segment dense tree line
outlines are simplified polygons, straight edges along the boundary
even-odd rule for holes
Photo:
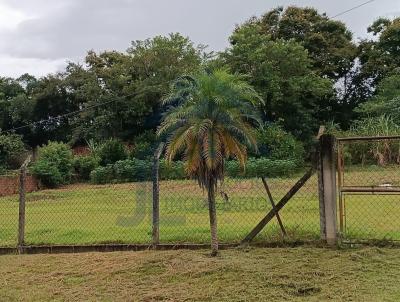
[[[98,140],[114,138],[132,142],[138,137],[156,129],[166,108],[161,102],[173,81],[183,75],[192,74],[200,70],[210,71],[218,67],[243,75],[264,100],[259,105],[263,122],[284,129],[306,144],[316,132],[319,125],[333,122],[342,129],[347,129],[357,120],[373,116],[390,115],[396,123],[400,115],[400,19],[378,19],[368,29],[374,38],[354,42],[352,34],[344,23],[331,19],[311,8],[288,7],[274,9],[259,17],[254,17],[237,27],[229,38],[230,46],[223,52],[216,54],[207,52],[206,48],[177,33],[165,37],[159,36],[142,41],[134,41],[126,52],[108,51],[100,53],[89,51],[83,65],[70,62],[64,71],[39,78],[26,74],[16,79],[0,77],[0,129],[5,133],[13,132],[22,136],[24,142],[32,147],[52,141],[62,141],[75,145],[84,144],[91,139]]]

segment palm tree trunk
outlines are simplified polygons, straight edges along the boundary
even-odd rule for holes
[[[208,189],[208,194],[209,216],[210,221],[211,239],[211,250],[212,248],[211,256],[216,256],[218,253],[218,245],[217,224],[216,206],[215,199],[215,186],[213,182],[214,181],[210,181],[210,185]]]

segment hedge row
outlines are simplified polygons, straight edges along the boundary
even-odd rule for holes
[[[129,182],[146,181],[151,180],[152,176],[152,162],[147,160],[132,159],[128,160],[117,161],[116,163],[94,169],[90,174],[91,181],[96,184],[117,183]],[[262,158],[256,159],[250,158],[247,163],[245,171],[242,171],[237,161],[226,161],[226,175],[235,178],[251,178],[264,176],[269,177],[289,176],[296,172],[299,168],[294,160],[275,160]],[[168,163],[161,159],[160,164],[160,178],[164,180],[168,180],[185,179],[184,163],[180,161]]]

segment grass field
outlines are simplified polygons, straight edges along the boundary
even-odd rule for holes
[[[151,225],[152,189],[150,183],[131,183],[106,185],[75,184],[55,190],[43,190],[38,192],[27,194],[26,215],[26,244],[87,244],[110,243],[151,243]],[[209,223],[205,192],[198,188],[195,181],[161,181],[160,198],[160,238],[162,243],[209,243]],[[271,208],[262,183],[259,179],[227,179],[222,190],[229,199],[223,198],[225,194],[218,194],[217,205],[219,234],[221,242],[231,243],[240,241],[259,221]],[[351,239],[400,240],[400,195],[346,195],[345,200],[346,212],[345,237]],[[280,213],[284,224],[289,234],[288,240],[313,240],[319,238],[319,213],[317,177],[314,175]],[[0,246],[15,246],[17,235],[18,205],[18,196],[0,197]],[[346,174],[346,181],[372,183],[377,184],[388,181],[388,175],[399,177],[396,170],[386,170],[382,173],[369,170],[358,169]],[[276,203],[296,181],[297,177],[282,179],[270,179],[269,184]],[[281,233],[274,219],[256,239],[260,241],[264,240],[271,241],[282,240]]]
[[[209,258],[209,251],[156,251],[101,253],[5,256],[0,256],[0,296],[2,301],[204,301],[375,301],[400,301],[400,258],[398,249],[384,249],[372,248],[341,250],[304,247],[288,249],[234,249],[222,251],[218,258]]]
[[[150,183],[136,183],[134,184],[94,185],[87,184],[67,186],[61,189],[41,191],[27,194],[26,213],[26,244],[88,244],[117,242],[122,243],[151,243],[151,215],[152,199]],[[200,243],[209,242],[209,223],[205,192],[200,189],[194,181],[162,181],[160,192],[160,242],[171,243]],[[228,196],[228,201],[218,194],[219,233],[222,242],[236,242],[241,240],[271,208],[260,179],[250,180],[227,180],[223,189]],[[314,178],[294,199],[282,213],[286,228],[293,237],[318,237],[319,231],[318,204]],[[17,228],[18,207],[17,196],[0,198],[0,245],[15,245]],[[270,183],[275,199],[280,198],[297,179],[273,179]],[[272,238],[281,239],[275,220],[262,236]]]

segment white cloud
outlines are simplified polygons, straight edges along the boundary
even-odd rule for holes
[[[32,58],[19,58],[4,56],[0,56],[0,76],[4,76],[17,77],[24,73],[28,73],[35,76],[39,77],[44,75],[48,73],[54,73],[62,70],[66,66],[67,62],[66,58],[55,60],[48,60]]]

